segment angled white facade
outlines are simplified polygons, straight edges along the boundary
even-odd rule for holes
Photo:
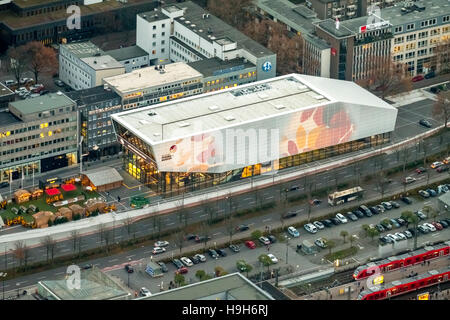
[[[276,168],[279,159],[393,131],[395,127],[397,109],[352,82],[297,74],[292,74],[221,91],[209,93],[112,115],[119,142],[138,157],[152,163],[161,172],[186,172],[221,173],[257,164],[270,163],[272,168]]]

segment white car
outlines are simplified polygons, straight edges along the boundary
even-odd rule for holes
[[[309,232],[314,234],[317,233],[318,230],[313,224],[309,223],[304,225],[304,229]]]
[[[437,161],[438,162],[434,162],[431,164],[431,168],[435,169],[443,165],[443,162]]]
[[[345,218],[341,213],[337,213],[339,214],[336,214],[336,218],[342,223],[343,223],[343,224],[348,222],[347,218]]]
[[[292,236],[296,238],[297,236],[298,238],[300,234],[299,233],[296,228],[293,227],[293,226],[289,226],[291,227],[288,227],[288,233]]]
[[[204,255],[200,254],[197,254],[193,256],[198,259],[202,262],[205,262],[206,261],[206,257]]]
[[[314,221],[313,224],[318,230],[321,230],[325,228],[324,224],[322,222],[318,221]]]
[[[167,241],[157,241],[156,243],[155,241],[154,247],[165,247],[169,245],[169,242]]]
[[[403,234],[399,232],[396,232],[395,235],[396,236],[399,238],[401,239],[399,240],[407,240],[407,237]]]
[[[155,247],[152,252],[154,254],[158,254],[163,253],[167,250],[165,248],[159,247]]]
[[[193,266],[193,263],[189,258],[185,257],[181,257],[180,260],[182,263],[188,267]]]
[[[387,237],[394,241],[395,242],[399,241],[400,239],[396,236],[392,234],[387,234],[386,237]]]
[[[271,243],[269,239],[267,237],[261,236],[259,239],[260,242],[265,245],[269,245]]]
[[[314,242],[315,244],[321,248],[326,248],[327,246],[326,241],[322,238],[318,238],[320,239],[316,239]]]
[[[433,224],[428,223],[424,223],[423,226],[427,228],[432,232],[435,232],[436,230],[435,226],[431,225]]]
[[[277,262],[278,264],[278,260],[273,254],[269,253],[266,255],[271,259],[272,263],[276,264]]]
[[[148,297],[152,295],[150,291],[147,288],[143,287],[139,290],[141,291],[139,292],[141,296]]]

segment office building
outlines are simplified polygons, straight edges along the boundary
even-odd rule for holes
[[[140,46],[134,45],[136,46],[125,47],[104,52],[113,58],[120,63],[125,67],[125,73],[128,73],[134,70],[149,66],[149,56],[147,52],[139,47]]]
[[[2,83],[0,81],[0,110],[1,110],[8,107],[9,102],[16,100],[15,99],[15,93]]]
[[[111,115],[118,141],[124,146],[123,167],[128,173],[160,194],[165,195],[191,191],[294,166],[344,153],[372,147],[389,141],[396,122],[397,109],[388,104],[352,82],[294,74],[177,100]]]
[[[8,181],[10,173],[13,179],[30,176],[33,172],[40,173],[72,165],[77,163],[77,148],[78,124],[76,103],[63,94],[59,92],[19,101],[10,102],[8,111],[0,112],[0,181]]]

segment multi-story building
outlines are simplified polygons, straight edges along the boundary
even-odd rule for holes
[[[292,74],[204,94],[111,115],[118,140],[124,147],[123,160],[124,169],[138,180],[152,188],[155,192],[167,195],[192,191],[272,171],[279,170],[386,143],[395,127],[397,109],[352,82],[295,74]]]
[[[89,41],[88,42],[76,43],[61,45],[59,55],[59,78],[75,90],[90,88],[101,85],[103,77],[108,77],[125,73],[125,67],[111,56],[106,54],[94,44]]]
[[[95,160],[102,156],[109,155],[113,155],[119,152],[120,147],[116,140],[111,121],[110,116],[115,113],[122,111],[121,98],[117,93],[101,85],[93,88],[86,89],[68,92],[66,95],[77,103],[77,107],[79,114],[79,120],[80,136],[83,137],[81,146],[82,148],[81,153],[84,159]]]
[[[347,0],[343,1],[339,0],[310,0],[307,5],[317,13],[319,18],[323,20],[326,19],[337,19],[341,20],[341,21],[358,17],[358,13],[360,4],[358,0]]]
[[[9,103],[10,102],[15,100],[15,93],[2,83],[0,81],[0,110],[7,107]]]
[[[125,72],[128,73],[134,70],[149,66],[149,54],[144,50],[139,47],[140,46],[135,45],[135,46],[126,47],[108,51],[104,52],[113,58],[120,63],[125,67]]]
[[[78,124],[76,103],[63,94],[59,92],[19,101],[10,102],[8,111],[0,112],[0,181],[8,181],[10,173],[13,179],[17,179],[23,176],[30,176],[33,172],[40,173],[71,165],[77,163],[77,150]]]
[[[258,14],[263,18],[267,18],[284,25],[287,30],[301,36],[303,40],[303,50],[302,70],[304,74],[325,77],[330,77],[330,63],[331,47],[327,42],[320,38],[315,33],[315,27],[313,23],[321,21],[317,18],[317,14],[304,5],[296,5],[287,0],[280,0],[276,1],[266,0],[254,0],[258,10]]]
[[[61,0],[38,0],[34,1],[26,0],[14,0],[10,3],[0,4],[0,52],[5,50],[10,46],[21,45],[31,41],[41,41],[45,44],[50,44],[89,38],[97,34],[115,30],[134,29],[136,25],[136,13],[152,10],[159,6],[159,1],[138,0],[116,1],[105,0],[101,1]],[[67,13],[67,8],[71,5],[77,5],[80,9],[81,17],[79,29],[72,27],[66,22],[71,15]]]
[[[120,96],[122,105],[124,110],[150,105],[187,96],[203,93],[202,74],[197,71],[185,63],[172,63],[165,65],[148,67],[133,71],[129,73],[103,79],[105,87],[113,90]]]
[[[275,76],[276,68],[276,55],[266,48],[216,17],[210,14],[202,8],[190,1],[174,5],[168,5],[157,11],[147,12],[139,14],[137,26],[137,45],[149,53],[152,64],[165,63],[169,61],[180,62],[191,62],[213,58],[218,58],[224,61],[243,58],[256,66],[256,80],[268,79]]]

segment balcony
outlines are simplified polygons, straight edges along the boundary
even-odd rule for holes
[[[352,4],[350,6],[349,4],[346,8],[350,10],[356,10],[357,6],[356,8],[356,5]]]
[[[357,13],[354,11],[348,11],[347,14],[347,16],[351,17],[355,15]]]

